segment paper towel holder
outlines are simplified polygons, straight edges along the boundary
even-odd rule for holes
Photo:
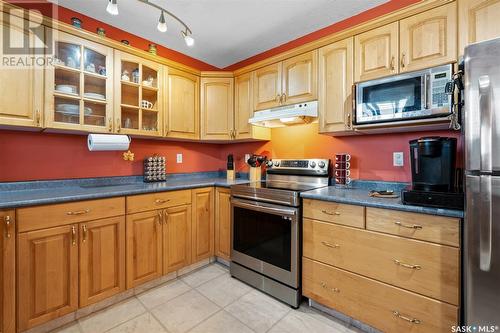
[[[130,146],[131,140],[130,136],[126,135],[110,134],[92,134],[92,133],[88,135],[87,142],[88,149],[92,152],[97,151],[128,151]]]

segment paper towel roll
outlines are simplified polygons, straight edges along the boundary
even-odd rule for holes
[[[99,134],[88,134],[88,147],[89,151],[127,151],[129,148],[131,140],[129,136],[125,135],[100,134]]]

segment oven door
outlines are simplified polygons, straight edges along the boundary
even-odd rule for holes
[[[231,202],[231,219],[232,223],[231,256],[232,261],[269,277],[294,288],[299,288],[299,230],[300,212],[299,208],[283,206],[253,201],[243,200],[232,197]]]

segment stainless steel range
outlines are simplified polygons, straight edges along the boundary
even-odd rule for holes
[[[231,214],[232,227],[230,272],[232,276],[241,280],[295,307],[299,307],[301,295],[301,283],[300,274],[302,217],[300,192],[306,191],[329,185],[330,177],[330,169],[329,160],[321,159],[282,160],[277,159],[267,162],[266,181],[231,186]]]

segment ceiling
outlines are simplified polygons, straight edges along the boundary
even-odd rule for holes
[[[160,33],[156,28],[160,12],[136,0],[118,0],[119,16],[109,15],[106,11],[107,0],[49,0],[58,4],[116,27],[220,68],[225,67],[337,22],[388,1],[386,0],[152,0],[150,1],[164,7],[184,21],[191,29],[196,42],[192,49],[186,46],[180,34],[181,25],[167,16],[168,32]]]

